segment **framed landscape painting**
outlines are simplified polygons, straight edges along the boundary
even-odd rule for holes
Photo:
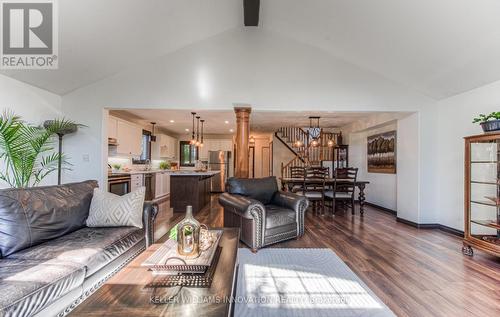
[[[396,130],[374,135],[367,137],[367,153],[368,173],[377,173],[396,174]]]

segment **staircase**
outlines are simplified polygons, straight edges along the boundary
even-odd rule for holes
[[[339,136],[337,133],[321,132],[319,139],[322,146],[311,146],[312,139],[309,134],[309,132],[299,127],[280,127],[275,133],[275,137],[287,147],[289,151],[296,156],[291,161],[281,163],[281,173],[282,177],[289,177],[290,167],[294,167],[321,166],[322,161],[332,161],[334,156],[333,147],[325,146],[329,140],[334,140],[336,144]]]

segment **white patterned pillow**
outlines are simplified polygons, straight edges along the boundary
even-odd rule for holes
[[[98,188],[95,188],[88,216],[86,223],[88,227],[105,227],[128,226],[134,226],[139,228],[143,227],[142,217],[143,213],[143,206],[145,198],[145,187],[141,187],[133,192],[127,194],[123,196],[119,196],[112,193],[102,191]]]

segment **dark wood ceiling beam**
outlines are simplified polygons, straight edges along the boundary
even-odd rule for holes
[[[244,25],[247,26],[258,26],[259,22],[259,20],[260,0],[243,0],[244,14]]]

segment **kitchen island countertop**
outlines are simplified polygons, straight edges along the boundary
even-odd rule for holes
[[[207,171],[203,172],[191,171],[176,171],[171,173],[171,176],[213,176],[220,173],[220,171]]]

